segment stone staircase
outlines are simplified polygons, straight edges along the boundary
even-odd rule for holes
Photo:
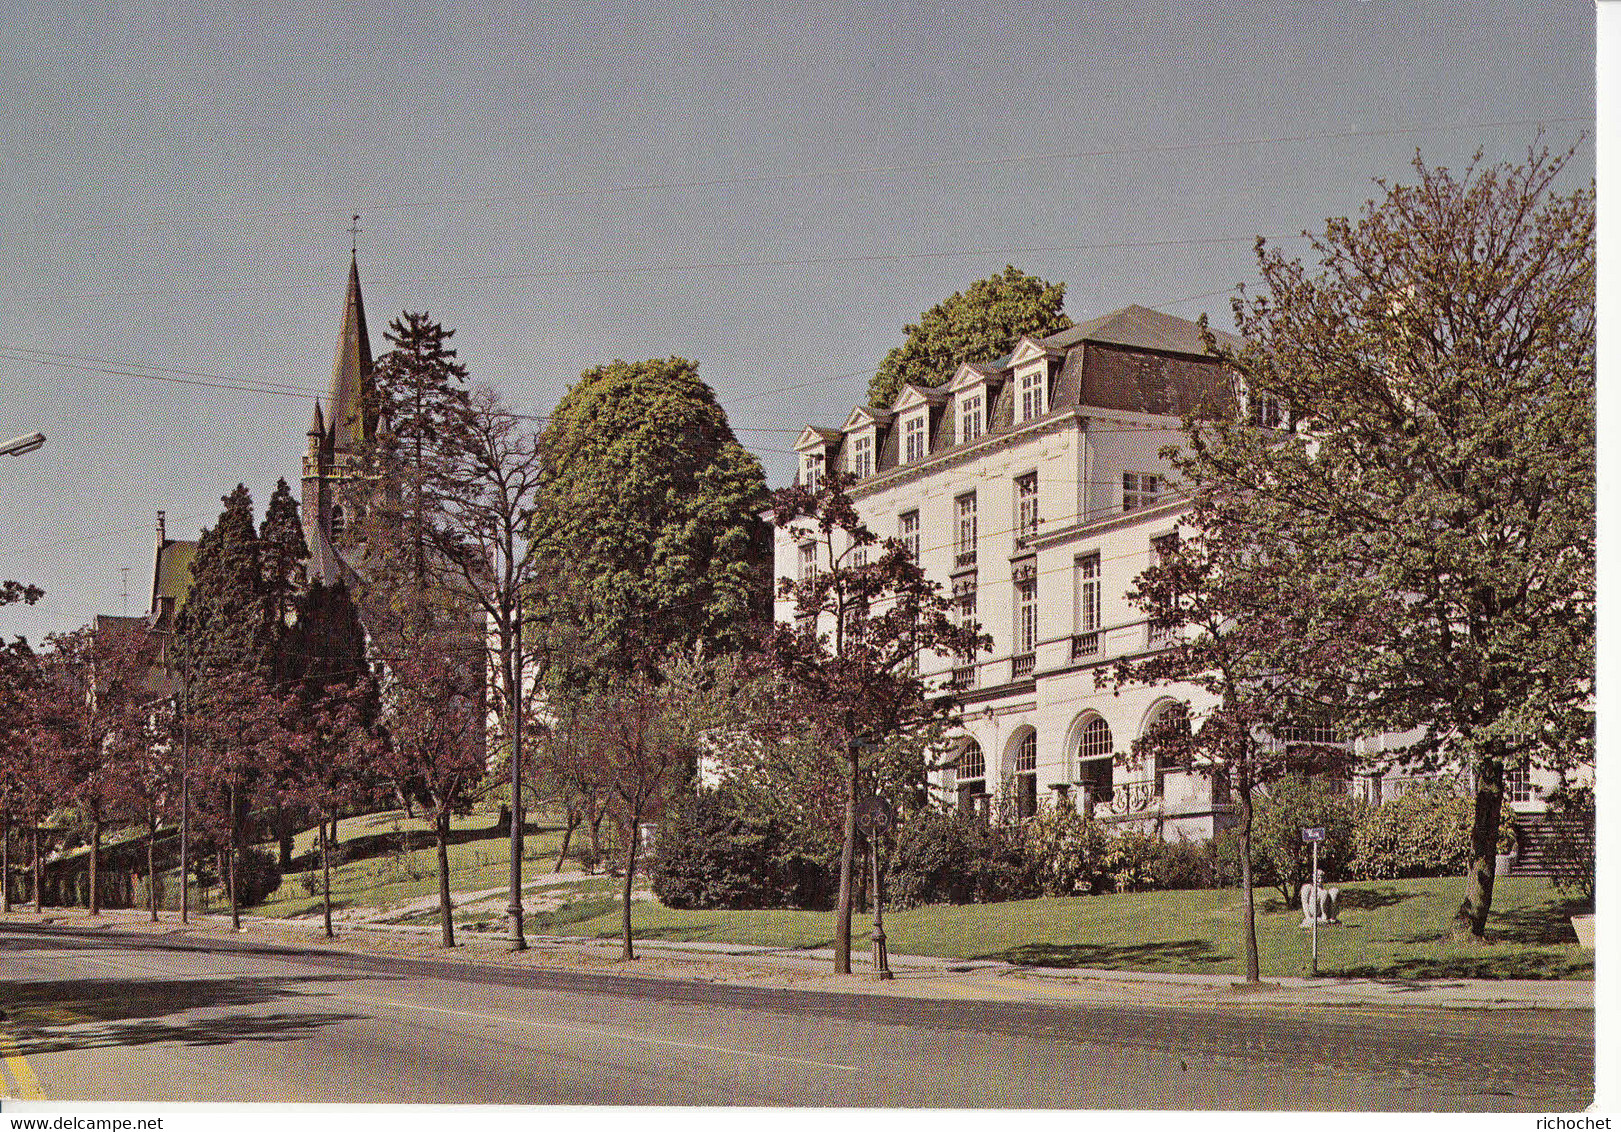
[[[1545,814],[1520,815],[1515,821],[1519,839],[1519,852],[1512,869],[1512,875],[1539,876],[1551,875],[1546,859],[1549,845],[1559,838],[1590,840],[1585,830],[1573,822],[1559,822]]]

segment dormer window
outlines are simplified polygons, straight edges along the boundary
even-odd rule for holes
[[[855,437],[852,442],[851,473],[858,478],[866,478],[872,475],[874,464],[873,456],[874,438],[870,432]]]
[[[985,395],[982,389],[961,397],[959,408],[960,419],[959,432],[959,442],[964,443],[971,442],[985,433]]]
[[[807,454],[804,458],[802,481],[805,488],[812,493],[819,491],[824,467],[824,455],[820,452]]]
[[[920,461],[928,454],[927,433],[927,413],[923,412],[911,417],[905,421],[903,428],[904,457],[903,462],[908,464]]]
[[[1032,420],[1042,415],[1045,411],[1046,376],[1043,367],[1038,366],[1019,375],[1019,418],[1021,422]]]

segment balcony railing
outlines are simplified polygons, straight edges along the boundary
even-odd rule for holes
[[[977,665],[969,665],[953,667],[949,687],[955,691],[973,690],[977,685]]]
[[[1144,813],[1157,808],[1161,801],[1161,794],[1154,779],[1145,779],[1134,781],[1113,783],[1112,797],[1106,801],[1099,799],[1094,810],[1097,815],[1118,817]]]
[[[955,558],[955,567],[961,569],[975,566],[977,562],[977,550],[964,550],[956,553]]]
[[[1101,631],[1091,631],[1075,634],[1071,639],[1071,661],[1078,661],[1100,657],[1103,652],[1103,640]]]
[[[1033,651],[1011,658],[1011,664],[1012,680],[1018,680],[1033,674],[1036,660],[1036,655]]]

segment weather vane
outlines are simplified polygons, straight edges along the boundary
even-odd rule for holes
[[[363,230],[358,224],[359,217],[358,214],[353,214],[351,226],[349,229],[352,239],[352,253],[357,251],[358,234]]]

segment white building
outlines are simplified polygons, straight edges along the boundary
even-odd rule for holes
[[[1199,710],[1194,688],[1098,690],[1094,679],[1104,665],[1154,648],[1145,620],[1125,596],[1162,538],[1171,537],[1185,504],[1169,492],[1160,448],[1179,439],[1184,416],[1225,410],[1229,386],[1192,322],[1133,306],[1044,339],[1023,338],[1006,359],[963,366],[942,389],[905,388],[889,410],[856,407],[840,428],[807,427],[797,441],[800,482],[810,484],[830,468],[860,477],[851,493],[873,533],[902,538],[931,577],[948,585],[995,643],[973,666],[949,671],[924,659],[923,675],[956,682],[967,734],[956,765],[937,785],[965,806],[984,808],[1000,796],[1021,815],[1064,795],[1106,820],[1128,821],[1170,837],[1210,837],[1228,810],[1202,775],[1169,766],[1116,767],[1115,757],[1165,711]],[[776,576],[797,576],[807,565],[791,532],[777,532]],[[778,620],[793,619],[791,604],[779,603]]]
[[[948,585],[993,640],[994,649],[960,670],[923,658],[923,675],[957,687],[966,734],[954,767],[935,786],[963,806],[985,811],[998,799],[1022,817],[1063,796],[1104,821],[1129,824],[1171,839],[1209,837],[1233,811],[1210,778],[1182,766],[1118,765],[1116,758],[1167,711],[1186,711],[1195,721],[1210,699],[1193,685],[1098,690],[1099,671],[1123,658],[1151,652],[1157,643],[1127,594],[1163,539],[1172,538],[1186,503],[1169,490],[1160,448],[1180,441],[1185,417],[1232,411],[1231,386],[1191,322],[1134,305],[1044,339],[1023,338],[1007,358],[963,367],[939,390],[907,386],[887,411],[860,405],[839,428],[807,427],[796,442],[800,483],[811,484],[829,468],[859,477],[851,494],[875,535],[900,537],[932,578]],[[1408,775],[1381,755],[1415,736],[1375,736],[1354,744],[1362,770],[1344,785],[1369,801],[1389,800],[1415,784],[1447,774]],[[1509,797],[1522,816],[1539,815],[1556,776],[1535,768],[1508,775]],[[797,577],[810,563],[790,532],[776,532],[775,576]],[[777,619],[794,619],[791,603],[778,599]]]

